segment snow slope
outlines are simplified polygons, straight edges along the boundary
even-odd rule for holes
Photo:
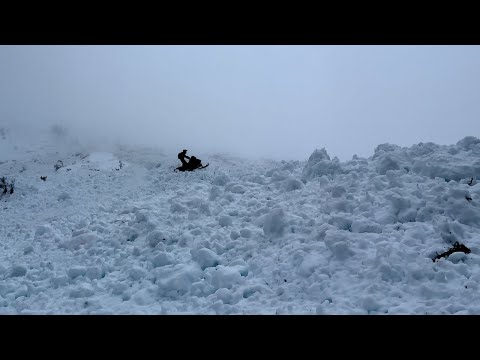
[[[324,149],[316,150],[307,161],[254,161],[213,154],[192,154],[211,164],[207,169],[189,173],[175,173],[176,154],[165,154],[157,149],[118,147],[113,151],[88,151],[78,145],[48,138],[34,144],[9,131],[1,140],[0,175],[15,179],[15,192],[0,198],[0,314],[399,314],[480,314],[480,186],[476,181],[480,173],[480,140],[469,136],[451,147],[429,143],[403,148],[388,144],[379,145],[370,159],[355,157],[346,163],[331,158]],[[450,247],[457,240],[472,250],[470,254],[456,253],[433,263],[432,258]],[[59,159],[65,165],[56,171],[54,166]]]

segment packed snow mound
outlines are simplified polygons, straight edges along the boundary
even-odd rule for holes
[[[456,146],[466,151],[470,150],[476,152],[476,153],[480,152],[480,139],[477,138],[472,136],[468,136],[457,142]]]
[[[332,161],[325,148],[323,148],[320,150],[316,149],[310,156],[303,170],[302,176],[302,180],[305,182],[310,179],[317,177],[325,176],[331,176],[343,173],[343,170],[337,157],[335,157]]]
[[[480,140],[474,137],[470,136],[461,140],[454,145],[439,145],[432,143],[421,143],[414,145],[409,148],[403,148],[386,144],[377,147],[372,159],[376,165],[377,171],[381,174],[385,174],[389,170],[395,170],[404,169],[420,175],[432,178],[438,177],[446,180],[444,181],[458,181],[465,179],[476,178],[480,176]]]
[[[438,177],[448,182],[452,180],[457,181],[480,177],[480,139],[469,135],[454,145],[440,145],[430,142],[416,144],[410,147],[401,147],[397,145],[387,143],[378,145],[375,149],[373,155],[368,160],[378,174],[386,175],[388,171],[405,171],[432,178]],[[331,160],[325,149],[320,150],[314,150],[303,169],[302,180],[306,181],[318,177],[335,175],[353,171],[358,172],[366,171],[367,162],[355,156],[352,160],[342,163],[335,159]]]

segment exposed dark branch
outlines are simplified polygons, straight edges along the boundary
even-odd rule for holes
[[[437,253],[437,256],[431,260],[434,261],[434,262],[439,259],[443,257],[447,257],[453,253],[456,252],[462,252],[466,254],[470,253],[472,251],[464,245],[458,242],[458,241],[454,243],[453,247],[452,247],[444,253],[440,254]]]
[[[8,184],[5,177],[1,177],[0,180],[0,190],[2,190],[2,192],[0,195],[0,197],[8,193],[13,194],[14,190],[14,185],[15,181],[14,179]]]
[[[8,190],[6,189],[8,189],[7,184],[5,177],[1,177],[3,178],[0,178],[0,189],[3,189],[2,195],[6,194]]]

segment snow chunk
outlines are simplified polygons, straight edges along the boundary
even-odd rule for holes
[[[233,193],[242,194],[246,192],[246,191],[245,187],[240,184],[234,183],[229,183],[225,188],[226,191],[229,191]]]
[[[299,180],[295,178],[290,176],[283,182],[283,189],[286,191],[290,191],[299,190],[303,188],[304,184]]]
[[[221,195],[222,191],[218,186],[213,186],[210,191],[209,194],[209,200],[212,201],[216,200],[220,195]]]
[[[220,216],[218,222],[219,220],[219,224],[223,227],[231,226],[232,224],[232,217],[228,215],[222,215],[224,216]]]
[[[86,275],[87,271],[86,267],[82,266],[74,266],[67,270],[67,275],[68,275],[70,279],[74,279],[77,277]]]
[[[447,260],[451,261],[453,263],[457,263],[463,260],[467,259],[467,255],[465,253],[461,252],[455,252],[451,254],[447,257]]]
[[[229,267],[220,265],[214,268],[209,268],[205,270],[205,278],[215,289],[224,288],[230,289],[236,284],[240,283],[244,280],[240,272],[239,267]]]
[[[93,288],[90,284],[86,283],[82,283],[75,288],[70,291],[70,297],[75,298],[79,298],[88,297],[94,295],[95,292]]]
[[[377,164],[377,172],[382,175],[384,175],[390,170],[399,170],[400,168],[399,162],[393,159],[392,157],[387,155],[387,156],[382,157]]]
[[[214,178],[212,182],[214,186],[215,185],[222,186],[226,185],[229,181],[230,180],[228,176],[224,174],[219,174]]]
[[[148,212],[144,210],[139,210],[135,212],[135,222],[137,223],[148,222],[149,220]]]
[[[339,185],[335,186],[331,189],[331,191],[332,197],[337,198],[341,197],[342,196],[346,193],[346,189],[342,186],[337,186]]]
[[[58,247],[63,248],[71,250],[77,250],[83,245],[91,245],[99,242],[103,239],[97,235],[93,233],[86,233],[81,235],[75,236],[70,239],[63,242]]]
[[[250,177],[249,176],[248,181],[258,184],[263,185],[265,183],[265,179],[264,178],[262,175],[255,175]]]
[[[137,239],[139,235],[139,233],[135,228],[130,226],[126,226],[122,231],[125,237],[125,240],[130,242],[135,241],[136,237]]]
[[[176,295],[179,293],[185,293],[190,290],[192,283],[199,280],[203,272],[197,264],[178,264],[172,268],[168,267],[164,267],[156,269],[156,282],[160,294],[172,294]]]
[[[26,255],[33,252],[34,250],[33,246],[31,245],[29,245],[25,247],[24,250],[24,254]]]
[[[223,288],[219,289],[215,291],[215,296],[225,304],[234,304],[238,302],[239,299],[240,301],[240,296],[236,296],[235,292],[229,289]]]
[[[269,172],[266,174],[271,176],[271,182],[277,182],[285,180],[289,178],[290,176],[290,172],[285,170],[273,170]]]
[[[41,225],[36,228],[35,235],[35,239],[42,237],[44,235],[49,235],[53,234],[53,232],[52,228],[48,225]]]
[[[145,288],[143,288],[137,292],[132,296],[132,300],[137,304],[143,306],[152,304],[154,301],[149,291],[149,289]]]
[[[21,277],[26,275],[27,271],[27,270],[26,266],[18,264],[16,264],[12,266],[11,273],[10,277]]]
[[[146,240],[148,244],[152,247],[154,247],[159,243],[162,241],[165,241],[165,237],[163,233],[161,231],[157,230],[151,232],[146,236]]]
[[[197,262],[200,266],[202,270],[206,270],[205,269],[210,267],[214,267],[220,264],[221,262],[221,258],[215,253],[211,250],[206,248],[201,248],[199,249],[192,249],[191,252],[192,259]]]
[[[250,238],[252,234],[251,230],[247,229],[241,229],[240,231],[240,235],[244,238]]]
[[[57,198],[58,201],[63,201],[70,200],[71,198],[70,194],[69,194],[66,192],[62,192]]]
[[[174,262],[174,258],[173,257],[170,253],[164,252],[160,252],[152,259],[152,263],[154,267],[160,267],[172,264]]]
[[[262,285],[257,284],[255,285],[251,285],[245,286],[242,290],[242,294],[243,298],[248,298],[252,296],[256,293],[260,293],[261,294],[267,292],[271,292],[268,288]]]
[[[298,273],[302,276],[304,277],[308,277],[314,272],[316,268],[325,263],[324,259],[321,255],[317,254],[310,254],[306,256],[305,257],[302,262],[298,269]]]
[[[368,219],[356,219],[352,221],[351,227],[351,231],[354,233],[382,233],[382,228],[379,224],[372,221]]]
[[[474,148],[479,148],[480,140],[480,139],[477,138],[472,136],[468,136],[464,138],[456,143],[456,146],[466,151],[471,150]]]
[[[105,271],[99,266],[91,266],[87,268],[86,272],[86,276],[90,279],[100,279],[104,277],[105,275]]]
[[[352,219],[340,215],[336,215],[331,217],[328,221],[328,223],[337,227],[338,229],[343,230],[351,230],[352,223],[353,223]]]
[[[372,296],[368,296],[364,298],[362,302],[362,306],[365,310],[369,312],[372,311],[377,311],[380,307],[381,306]]]
[[[278,236],[282,235],[287,224],[286,219],[284,212],[282,208],[275,208],[265,215],[263,226],[263,231],[266,236]]]
[[[188,200],[186,204],[191,208],[195,208],[196,209],[202,214],[203,214],[210,217],[211,213],[208,202],[203,199],[199,198],[193,198]]]
[[[14,298],[16,299],[22,296],[28,296],[29,293],[28,288],[25,284],[23,285],[22,285],[16,290],[14,294]]]
[[[145,277],[147,273],[146,270],[142,268],[137,266],[133,266],[129,271],[128,273],[130,278],[135,281],[138,281]]]
[[[348,236],[349,233],[344,231],[338,230],[339,231],[331,230],[327,230],[324,241],[326,245],[336,258],[340,260],[345,260],[351,256],[353,256],[355,253],[351,248],[349,243]]]
[[[6,274],[7,274],[8,271],[6,267],[1,264],[0,265],[0,276],[2,276]]]
[[[323,148],[320,150],[316,149],[310,156],[303,170],[302,175],[302,181],[305,182],[310,179],[311,179],[325,175],[331,175],[340,174],[344,172],[337,158],[331,160],[325,148]]]

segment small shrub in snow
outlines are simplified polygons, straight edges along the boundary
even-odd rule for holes
[[[470,253],[471,251],[470,249],[463,244],[462,244],[457,241],[458,242],[455,242],[451,248],[450,248],[445,252],[441,254],[436,253],[438,255],[431,260],[434,261],[434,262],[439,259],[443,257],[445,257],[445,258],[452,254],[456,252],[462,252],[466,254]]]
[[[13,194],[14,190],[14,183],[15,179],[11,180],[10,185],[7,181],[5,177],[1,177],[3,178],[0,178],[0,189],[2,192],[0,195],[0,197],[8,193]]]
[[[61,168],[64,167],[63,162],[60,160],[59,159],[55,165],[54,164],[55,171],[57,171]]]

